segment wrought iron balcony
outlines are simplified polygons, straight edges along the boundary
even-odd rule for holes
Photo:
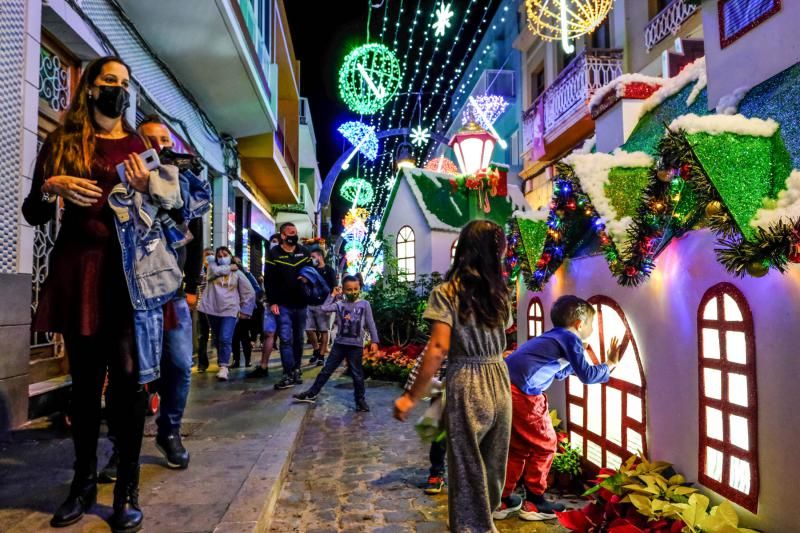
[[[698,8],[696,5],[688,5],[682,0],[674,0],[653,18],[648,24],[645,29],[645,43],[647,50],[651,50],[655,46],[670,35],[675,35],[686,20],[693,15]]]
[[[542,145],[552,140],[575,123],[589,114],[587,103],[594,91],[612,81],[623,73],[623,51],[618,49],[586,49],[571,62],[545,91],[528,109],[523,116],[523,135],[525,152],[531,149],[538,138]]]

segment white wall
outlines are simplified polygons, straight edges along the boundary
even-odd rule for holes
[[[657,260],[657,266],[650,281],[637,288],[622,288],[612,277],[605,261],[601,256],[576,260],[562,266],[539,296],[543,301],[546,330],[552,326],[549,316],[552,301],[564,294],[575,294],[583,298],[604,294],[616,301],[626,314],[638,346],[646,376],[647,394],[648,447],[652,458],[671,462],[690,480],[696,480],[698,471],[698,367],[697,314],[700,301],[707,289],[723,281],[733,283],[748,300],[754,318],[758,393],[760,473],[759,511],[757,516],[738,508],[746,526],[769,531],[797,531],[795,477],[800,468],[800,455],[791,448],[800,438],[800,428],[796,411],[800,398],[800,359],[797,355],[796,317],[800,314],[800,267],[792,266],[787,274],[772,273],[761,279],[738,279],[728,275],[713,255],[714,238],[708,231],[697,231],[674,242]],[[519,341],[527,340],[527,305],[534,293],[523,293],[519,303]],[[551,404],[566,418],[564,383],[556,383],[549,392]]]
[[[708,101],[710,108],[715,108],[720,98],[734,92],[737,88],[755,86],[800,61],[800,36],[797,25],[800,18],[800,1],[783,1],[778,12],[725,48],[720,48],[718,11],[716,0],[704,0],[702,14],[705,39],[706,64],[708,75]],[[742,61],[742,57],[753,58],[748,61]]]
[[[383,234],[385,238],[391,236],[394,243],[399,230],[404,226],[410,226],[415,233],[416,247],[416,274],[430,273],[432,269],[432,233],[424,216],[404,176],[398,176],[401,181],[392,207],[384,225]],[[393,244],[393,250],[396,255],[396,246]]]
[[[451,265],[451,249],[454,242],[458,239],[459,233],[444,231],[433,231],[431,235],[432,249],[432,271],[441,273],[443,275],[448,271]]]

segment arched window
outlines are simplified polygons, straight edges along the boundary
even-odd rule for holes
[[[621,361],[605,385],[584,385],[575,375],[568,378],[568,423],[571,443],[582,450],[584,456],[592,463],[600,467],[617,468],[630,456],[640,451],[647,455],[646,434],[646,384],[637,346],[628,322],[621,308],[612,300],[604,296],[595,296],[589,300],[595,310],[593,335],[589,338],[587,354],[592,364],[604,363],[612,338],[617,337],[622,355]]]
[[[538,297],[533,297],[529,303],[528,312],[528,339],[541,335],[543,333],[544,325],[544,317],[542,303]]]
[[[454,262],[457,247],[458,243],[458,239],[457,239],[452,243],[451,247],[451,251],[450,256],[451,254],[451,260],[450,264],[452,265]]]
[[[699,473],[698,478],[700,483],[755,513],[757,508],[759,483],[758,464],[757,400],[754,332],[752,315],[746,300],[740,291],[730,283],[720,283],[707,291],[702,300],[698,312],[699,378],[699,420],[700,424]]]
[[[415,235],[413,230],[410,226],[405,226],[400,229],[397,238],[397,258],[399,274],[401,279],[411,282],[415,281]]]

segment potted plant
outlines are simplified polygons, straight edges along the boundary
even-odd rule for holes
[[[569,441],[565,441],[558,444],[559,451],[555,454],[550,471],[554,472],[554,479],[553,488],[563,493],[570,492],[575,488],[582,473],[581,460],[581,453],[579,449],[570,445]]]

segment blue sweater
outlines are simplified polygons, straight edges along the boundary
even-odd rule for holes
[[[609,377],[609,368],[607,364],[592,365],[586,359],[582,341],[575,333],[563,328],[554,328],[537,337],[532,338],[506,358],[511,382],[524,393],[530,395],[539,395],[547,389],[555,379],[562,380],[574,373],[584,384],[606,383]]]

